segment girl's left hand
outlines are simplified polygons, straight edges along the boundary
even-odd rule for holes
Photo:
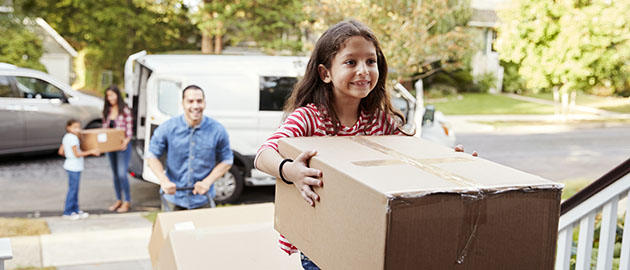
[[[464,152],[464,148],[463,145],[459,144],[455,146],[454,149],[457,152]],[[472,156],[477,157],[478,155],[479,154],[475,151],[473,151],[472,154]]]

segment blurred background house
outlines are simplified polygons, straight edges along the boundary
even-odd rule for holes
[[[489,93],[499,93],[502,89],[504,70],[500,63],[498,52],[494,49],[493,44],[497,36],[496,28],[499,20],[496,11],[506,4],[510,0],[472,0],[471,5],[473,12],[468,24],[469,27],[477,29],[476,34],[479,41],[483,44],[479,51],[473,55],[471,64],[473,77],[477,79],[486,76],[494,75],[495,81],[495,87],[490,87]]]
[[[73,66],[74,59],[78,54],[76,50],[44,20],[40,18],[25,18],[21,22],[32,31],[42,43],[43,53],[39,61],[46,69],[48,73],[60,81],[69,84],[73,82],[76,77]],[[0,0],[0,16],[8,16],[14,12],[12,0]]]

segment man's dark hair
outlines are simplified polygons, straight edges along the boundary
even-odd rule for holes
[[[202,96],[203,96],[205,100],[205,94],[204,92],[199,86],[195,85],[189,85],[185,87],[182,92],[182,100],[184,99],[186,91],[189,90],[200,90],[202,92]]]

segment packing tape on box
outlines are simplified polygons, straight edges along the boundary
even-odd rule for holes
[[[459,239],[458,250],[456,261],[457,264],[463,264],[469,249],[473,242],[477,234],[477,228],[482,219],[485,224],[486,216],[486,201],[483,199],[487,196],[482,189],[471,180],[461,176],[453,174],[438,167],[431,164],[432,163],[471,161],[471,159],[462,157],[458,157],[435,159],[427,159],[419,160],[400,152],[358,136],[345,137],[350,140],[395,158],[391,160],[365,161],[352,163],[358,166],[378,166],[408,164],[435,175],[460,186],[470,188],[470,193],[461,193],[460,196],[462,198],[466,214],[460,230],[460,235],[467,236]]]
[[[349,137],[344,137],[350,140],[363,145],[387,155],[394,157],[396,159],[390,160],[366,161],[352,163],[358,166],[379,166],[390,165],[407,164],[413,166],[442,178],[459,186],[471,188],[471,192],[474,194],[481,194],[481,188],[471,180],[465,177],[453,174],[430,163],[460,162],[465,161],[471,161],[471,159],[460,157],[433,159],[426,159],[420,160],[377,143],[368,140],[359,136],[353,136]]]

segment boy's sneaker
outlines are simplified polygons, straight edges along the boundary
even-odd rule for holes
[[[64,219],[73,220],[77,220],[81,218],[79,214],[75,213],[73,213],[69,215],[65,215],[65,214],[61,217]]]
[[[89,217],[89,213],[85,212],[81,210],[79,210],[77,214],[80,217],[78,218],[84,219],[88,217]]]

